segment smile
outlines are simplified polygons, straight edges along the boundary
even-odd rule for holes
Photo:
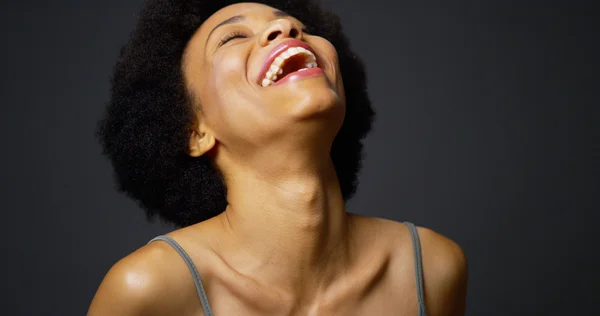
[[[317,63],[317,59],[314,51],[310,46],[303,42],[298,40],[289,40],[275,47],[267,57],[264,64],[259,77],[259,84],[263,87],[268,87],[275,84],[279,84],[288,81],[293,78],[298,78],[322,74],[323,72]]]

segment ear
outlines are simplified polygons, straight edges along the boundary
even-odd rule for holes
[[[209,129],[205,127],[202,122],[198,124],[196,128],[192,130],[190,137],[189,144],[189,155],[193,157],[199,157],[209,151],[215,146],[216,140],[214,136]]]

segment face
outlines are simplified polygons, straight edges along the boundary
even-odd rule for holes
[[[226,151],[228,155],[247,158],[267,149],[313,144],[321,146],[330,146],[343,121],[345,106],[344,92],[336,51],[332,44],[323,38],[312,35],[306,31],[302,22],[272,7],[254,3],[240,3],[223,8],[210,17],[197,31],[189,42],[184,55],[182,67],[186,84],[200,110],[197,111],[198,125],[190,142],[192,155],[199,156],[217,147]]]

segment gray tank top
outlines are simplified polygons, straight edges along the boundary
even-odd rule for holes
[[[195,265],[189,256],[181,246],[173,239],[167,236],[158,236],[151,240],[149,243],[159,240],[165,241],[176,250],[186,263],[192,275],[204,312],[204,316],[212,316],[214,315],[208,301],[207,296],[200,277]],[[422,266],[421,249],[419,237],[415,225],[409,222],[405,222],[409,229],[413,245],[416,281],[416,285],[418,302],[418,316],[427,316],[427,314],[424,302],[423,280],[422,273]]]

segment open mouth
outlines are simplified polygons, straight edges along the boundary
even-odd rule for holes
[[[283,79],[287,76],[294,73],[318,67],[315,54],[310,50],[308,48],[303,42],[301,46],[295,46],[287,48],[283,47],[283,51],[278,52],[272,57],[267,59],[272,61],[268,68],[264,69],[262,73],[264,74],[260,83],[263,87],[268,87]]]

